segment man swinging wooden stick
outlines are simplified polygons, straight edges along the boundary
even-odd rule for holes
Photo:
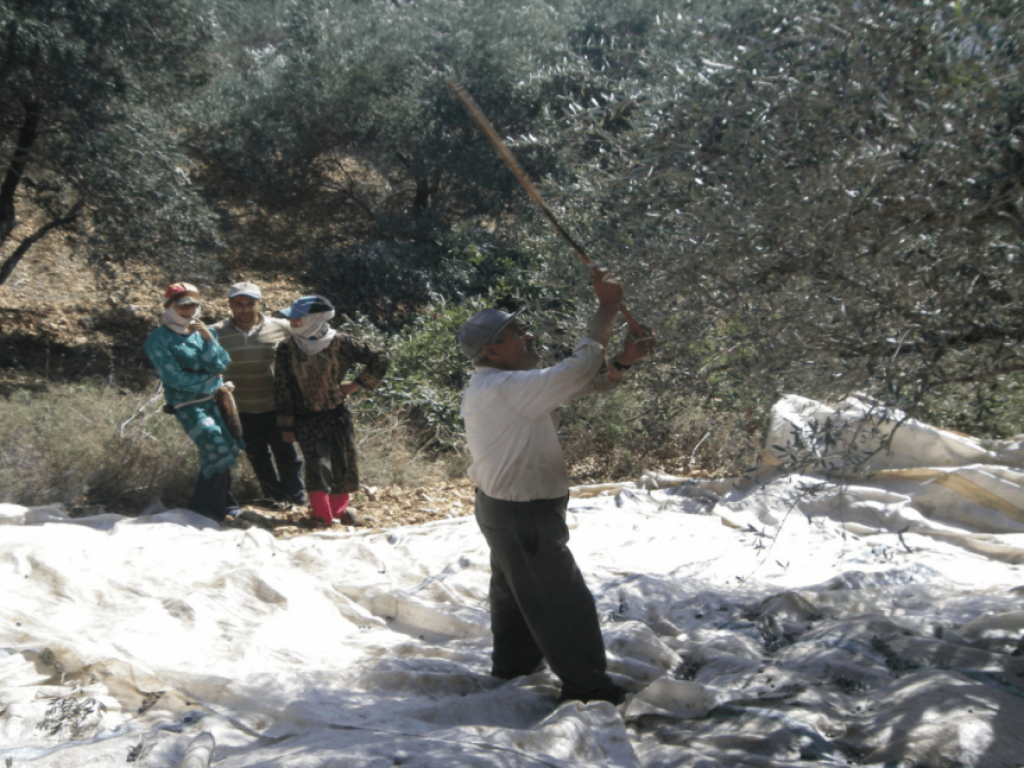
[[[476,313],[461,326],[458,336],[459,346],[476,368],[463,397],[461,409],[473,462],[467,472],[476,485],[475,516],[491,552],[490,608],[494,643],[491,674],[504,680],[534,673],[545,662],[562,683],[559,702],[568,700],[622,702],[627,692],[608,675],[605,650],[595,603],[568,546],[569,535],[565,520],[568,499],[568,475],[556,431],[556,408],[565,401],[605,391],[617,386],[625,371],[654,348],[654,337],[633,318],[625,347],[607,366],[605,351],[610,342],[617,313],[623,310],[621,281],[591,263],[581,248],[572,244],[591,269],[598,306],[585,337],[579,341],[572,355],[554,366],[537,370],[536,338],[516,320],[525,307],[511,313],[489,308]],[[485,129],[531,196],[570,242],[492,129]],[[470,99],[463,91],[460,96],[469,107]]]

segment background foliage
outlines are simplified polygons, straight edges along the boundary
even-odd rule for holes
[[[0,246],[10,244],[0,264],[1,285],[33,244],[57,228],[77,233],[90,254],[102,263],[115,264],[129,257],[150,256],[191,274],[203,273],[220,242],[214,218],[188,176],[192,165],[182,143],[180,103],[206,84],[211,74],[206,54],[211,37],[210,17],[199,0],[74,0],[11,0],[0,5],[0,135],[4,176],[0,194]]]
[[[632,376],[631,390],[598,407],[567,408],[566,433],[577,456],[628,444],[630,456],[607,454],[607,465],[627,473],[646,463],[678,467],[702,463],[736,471],[752,459],[770,405],[785,391],[828,400],[858,391],[937,424],[995,438],[1024,431],[1022,269],[1024,150],[1024,9],[1009,0],[971,3],[903,0],[765,2],[761,0],[417,0],[244,0],[60,3],[5,3],[0,19],[5,63],[0,75],[5,161],[13,167],[28,100],[45,104],[48,131],[31,152],[20,191],[55,219],[83,200],[96,255],[116,262],[128,243],[158,243],[176,221],[176,246],[164,252],[174,277],[191,274],[218,243],[290,255],[365,337],[387,345],[395,361],[392,379],[365,408],[406,412],[425,445],[458,446],[457,396],[468,372],[452,345],[452,332],[477,306],[527,303],[553,361],[570,349],[591,307],[584,271],[543,222],[443,83],[454,74],[478,101],[569,230],[601,261],[626,275],[630,307],[654,327],[662,345]]]

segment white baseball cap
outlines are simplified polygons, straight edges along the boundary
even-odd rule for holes
[[[249,282],[240,282],[234,284],[229,288],[228,297],[230,299],[239,296],[244,296],[253,298],[257,300],[261,300],[261,291],[259,287],[253,283]]]

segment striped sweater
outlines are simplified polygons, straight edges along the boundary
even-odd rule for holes
[[[230,355],[231,363],[223,373],[224,379],[235,384],[234,397],[239,411],[247,413],[263,413],[275,410],[274,389],[274,355],[278,343],[291,337],[288,320],[266,317],[260,313],[257,324],[248,335],[239,330],[231,317],[212,326],[217,332],[219,343]]]

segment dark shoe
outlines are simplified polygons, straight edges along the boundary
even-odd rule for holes
[[[270,531],[274,530],[274,525],[272,521],[256,512],[249,510],[242,511],[238,510],[231,510],[221,523],[226,527],[235,528],[245,530],[254,527],[258,527]]]
[[[237,519],[251,526],[255,526],[270,531],[274,531],[275,525],[273,521],[256,512],[249,510],[245,510],[236,516]]]
[[[221,522],[224,527],[240,529],[245,530],[251,528],[254,524],[250,521],[242,518],[241,514],[232,514],[230,513],[225,516]]]
[[[333,521],[337,523],[348,526],[359,526],[360,524],[359,519],[348,510],[345,510]]]

